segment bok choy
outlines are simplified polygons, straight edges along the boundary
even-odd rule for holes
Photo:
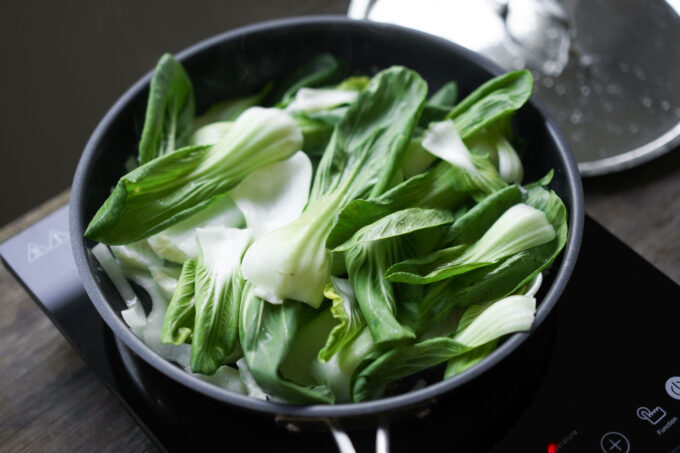
[[[323,300],[323,290],[331,277],[332,255],[325,244],[336,213],[354,199],[374,194],[378,195],[387,189],[392,181],[401,155],[415,126],[426,96],[426,84],[416,73],[405,68],[395,67],[383,71],[376,75],[360,94],[336,128],[318,166],[311,192],[310,201],[300,218],[260,238],[247,251],[242,264],[244,277],[255,285],[257,293],[272,303],[280,303],[287,298],[298,300],[317,308]]]
[[[163,55],[153,74],[139,150],[129,150],[139,165],[121,178],[88,225],[86,237],[99,243],[91,251],[126,303],[121,315],[134,333],[161,355],[196,377],[251,397],[295,404],[327,404],[364,401],[389,395],[392,382],[431,368],[443,379],[465,372],[487,358],[508,334],[531,329],[544,270],[556,259],[567,240],[567,212],[560,198],[550,188],[552,171],[538,181],[525,182],[521,157],[541,150],[516,150],[511,117],[529,100],[534,82],[527,71],[516,71],[493,78],[460,100],[458,86],[454,80],[428,93],[428,83],[414,70],[396,65],[369,75],[350,74],[344,61],[323,53],[291,73],[265,83],[255,92],[197,107],[189,74],[171,55]]]
[[[85,233],[87,238],[109,244],[124,244],[144,239],[173,225],[208,207],[212,202],[235,186],[251,172],[268,164],[287,158],[299,150],[302,144],[302,134],[288,115],[276,109],[252,107],[241,114],[221,140],[212,146],[189,146],[158,157],[137,168],[120,179],[113,192],[95,215]]]

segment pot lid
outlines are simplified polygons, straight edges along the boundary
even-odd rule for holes
[[[488,57],[506,70],[529,68],[536,81],[535,92],[564,132],[577,160],[582,176],[610,173],[640,164],[668,151],[680,143],[680,85],[676,82],[680,76],[680,0],[560,0],[488,0],[471,2],[466,0],[352,0],[348,13],[350,17],[398,24],[441,36]]]

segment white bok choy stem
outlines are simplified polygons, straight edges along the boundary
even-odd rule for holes
[[[186,344],[175,345],[162,343],[161,336],[164,316],[168,306],[169,301],[164,294],[162,290],[153,278],[149,277],[146,273],[135,271],[128,274],[129,279],[144,289],[150,297],[152,305],[149,313],[147,317],[147,322],[140,336],[144,343],[161,356],[166,359],[176,363],[185,369],[189,368],[190,352],[190,347]]]
[[[496,169],[487,156],[480,156],[469,152],[452,119],[440,122],[432,123],[421,142],[423,148],[432,154],[462,170],[460,176],[469,179],[471,186],[476,187],[485,194],[491,193],[504,187],[506,183],[501,178]]]
[[[211,204],[208,208],[148,238],[148,242],[155,254],[164,259],[175,263],[182,264],[189,259],[197,259],[199,251],[196,236],[196,228],[203,228],[213,225],[229,227],[241,227],[244,223],[243,216],[229,195],[224,195]]]
[[[147,346],[166,359],[173,361],[186,368],[189,364],[189,345],[170,345],[162,344],[160,339],[163,317],[167,307],[168,301],[162,290],[147,272],[133,268],[128,268],[127,277],[143,288],[148,294],[152,303],[152,307],[148,317],[145,313],[141,303],[125,276],[122,266],[114,257],[104,244],[97,244],[93,249],[93,253],[106,273],[109,277],[128,307],[121,312],[123,319],[135,335],[144,341]]]
[[[355,101],[358,96],[358,92],[353,90],[301,88],[297,92],[293,101],[284,109],[291,112],[305,111],[303,112],[311,112],[330,109],[345,104],[349,104]]]
[[[106,245],[100,243],[93,247],[92,252],[104,271],[109,277],[128,308],[121,311],[121,315],[135,335],[140,336],[147,322],[146,317],[142,305],[137,296],[125,277],[119,263],[115,259],[111,252]]]
[[[509,256],[513,254],[548,242],[555,238],[556,234],[554,227],[550,224],[543,212],[524,203],[520,203],[513,206],[503,213],[485,233],[464,255],[466,260],[495,262],[502,258]]]
[[[246,218],[246,223],[253,233],[255,239],[278,234],[282,234],[284,238],[290,234],[286,233],[289,229],[298,230],[296,226],[300,221],[300,216],[307,202],[312,178],[312,165],[306,154],[299,152],[287,160],[267,166],[255,172],[234,189],[232,196]],[[256,241],[246,252],[241,265],[243,276],[249,280],[258,275],[262,267],[261,258],[269,260],[286,252],[285,244],[290,243],[283,239],[277,248],[270,249],[257,253],[262,242]],[[253,290],[256,295],[272,303],[282,303],[283,299],[270,290],[256,285]],[[285,285],[290,273],[276,273],[273,277]],[[297,257],[292,255],[287,258],[293,262]],[[324,253],[331,253],[324,249]]]
[[[202,380],[235,393],[246,394],[241,376],[238,370],[228,365],[222,365],[213,375],[206,375],[198,373],[194,373],[189,369],[186,371]]]
[[[487,155],[489,159],[496,167],[499,175],[501,179],[508,183],[521,183],[524,176],[524,172],[523,165],[519,156],[509,140],[505,137],[501,131],[492,129],[478,133],[471,137],[466,143],[472,154],[483,155]]]
[[[195,131],[191,141],[193,145],[214,145],[224,138],[233,127],[234,123],[233,121],[221,121],[213,123],[206,124]]]
[[[157,256],[146,241],[140,241],[125,245],[117,246],[110,246],[110,250],[118,261],[126,268],[132,268],[142,270],[147,270],[151,267],[156,266],[162,266],[163,262],[162,257]]]
[[[288,224],[265,234],[248,249],[243,259],[242,266],[243,276],[255,285],[254,294],[270,303],[281,304],[285,298],[303,301],[317,309],[323,300],[323,289],[329,280],[332,268],[332,253],[324,245],[331,226],[329,219],[338,209],[339,203],[336,197],[317,199],[310,204],[300,217]]]
[[[148,268],[151,276],[164,296],[169,301],[172,297],[176,289],[179,277],[181,272],[181,268],[174,266],[156,266]]]
[[[493,303],[484,310],[461,331],[454,336],[454,340],[461,344],[471,348],[475,348],[507,334],[517,332],[529,330],[533,322],[536,309],[536,300],[533,296],[513,295],[500,300]],[[471,306],[468,310],[475,309]]]
[[[538,275],[531,281],[529,286],[524,295],[527,296],[535,297],[543,283],[543,278],[542,273],[538,273]]]
[[[299,151],[291,157],[285,160],[271,164],[253,172],[231,191],[230,195],[245,218],[247,227],[251,230],[253,239],[257,239],[266,233],[272,231],[293,221],[299,217],[307,202],[312,178],[312,164],[308,156],[303,151]]]
[[[515,149],[507,139],[501,135],[495,136],[498,156],[498,171],[502,179],[509,183],[521,183],[524,175],[524,171],[522,163]]]
[[[473,305],[468,308],[461,319],[457,335],[453,338],[471,349],[450,359],[447,363],[444,375],[445,380],[463,372],[481,361],[494,351],[501,336],[510,333],[529,330],[535,317],[536,301],[531,292],[537,289],[540,284],[541,278],[540,273],[533,283],[530,290],[527,294],[509,296],[498,301],[480,305]]]

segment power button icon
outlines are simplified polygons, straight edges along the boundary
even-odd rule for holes
[[[665,384],[665,388],[668,395],[677,400],[680,400],[680,376],[675,376],[668,379]]]

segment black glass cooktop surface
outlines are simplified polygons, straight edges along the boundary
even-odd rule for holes
[[[504,452],[602,452],[606,453],[649,452],[680,452],[680,287],[591,219],[587,217],[583,243],[576,269],[554,312],[534,335],[510,357],[468,385],[408,416],[393,414],[390,433],[391,451]],[[275,421],[215,403],[165,378],[116,341],[84,293],[72,258],[68,235],[68,210],[64,207],[0,245],[0,256],[69,341],[162,451],[194,451],[223,449],[236,442],[250,444],[252,451],[333,451],[336,447],[327,431],[286,420]],[[359,452],[374,450],[374,433],[370,428],[349,432]],[[300,426],[301,432],[289,431]]]

